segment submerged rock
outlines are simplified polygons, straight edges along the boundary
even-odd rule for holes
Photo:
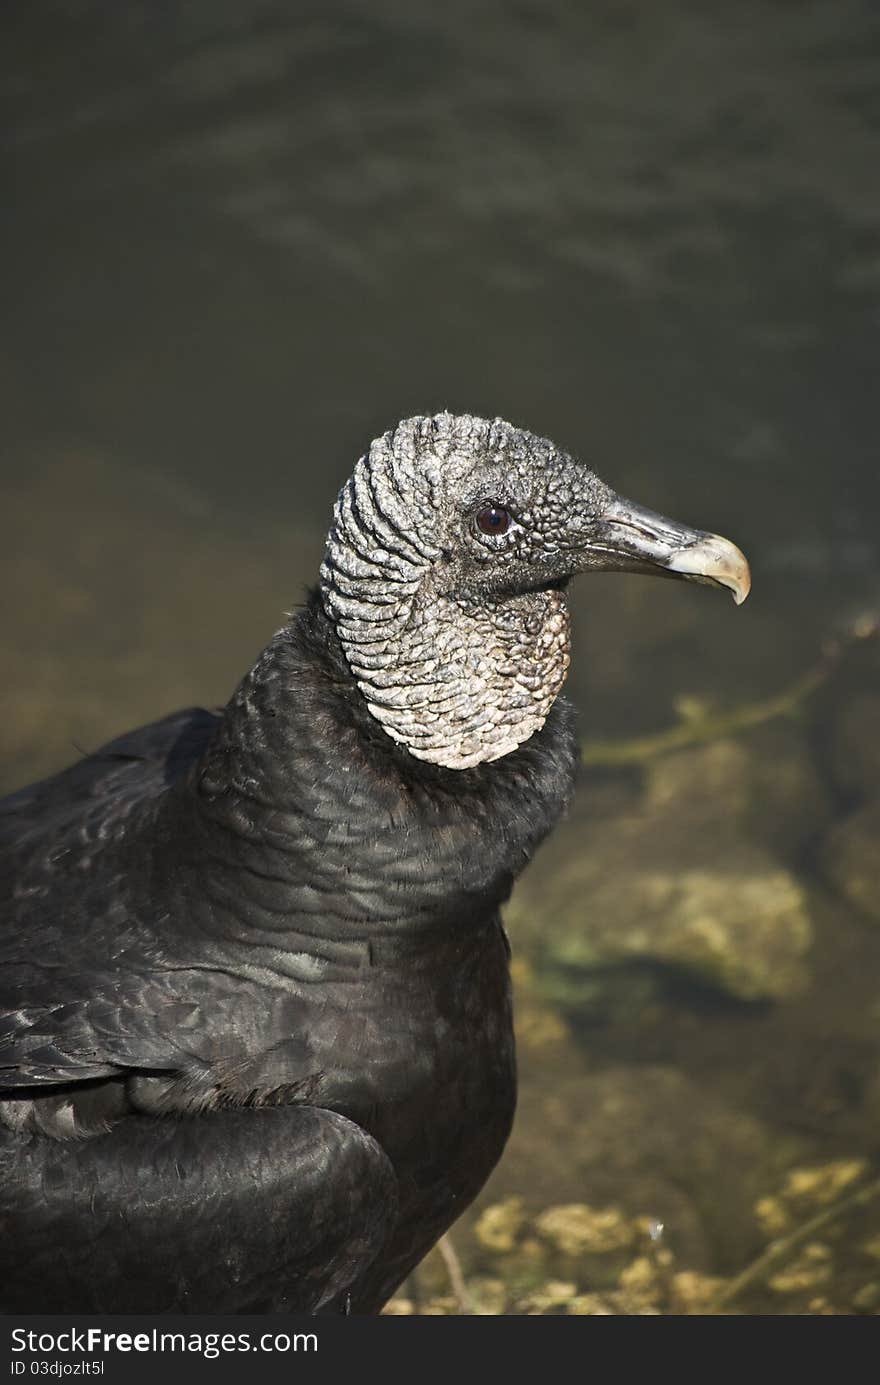
[[[492,1204],[483,1211],[474,1228],[474,1233],[478,1242],[488,1250],[502,1253],[512,1251],[526,1220],[523,1199],[519,1196],[513,1196],[498,1203]]]
[[[869,1171],[869,1161],[863,1157],[849,1157],[833,1160],[823,1165],[793,1168],[787,1174],[780,1196],[796,1207],[823,1207],[832,1204],[854,1185],[864,1178]]]
[[[791,1294],[814,1290],[829,1283],[833,1272],[832,1254],[828,1246],[817,1242],[806,1245],[799,1256],[778,1273],[770,1277],[767,1282],[772,1292],[780,1294]]]
[[[619,1207],[593,1208],[584,1202],[552,1206],[539,1215],[535,1223],[537,1232],[566,1256],[577,1257],[587,1254],[601,1254],[630,1247],[634,1238],[634,1229],[631,1221],[626,1218]]]
[[[591,789],[586,782],[572,816],[557,832],[519,884],[506,914],[517,947],[526,946],[551,992],[568,1004],[577,1004],[579,992],[589,1005],[598,970],[623,963],[648,962],[675,967],[742,1000],[783,999],[799,993],[807,980],[805,958],[813,936],[804,893],[791,871],[752,839],[748,825],[755,780],[749,752],[740,744],[720,742],[661,758],[649,767],[642,800],[610,819],[594,817],[585,804]]]
[[[777,1185],[800,1152],[800,1143],[781,1138],[750,1114],[721,1099],[710,1083],[695,1083],[670,1066],[612,1064],[597,1072],[574,1048],[564,1073],[555,1065],[551,1087],[546,1069],[523,1069],[519,1115],[505,1155],[472,1216],[482,1230],[479,1269],[512,1278],[529,1273],[571,1279],[573,1252],[587,1258],[594,1285],[623,1268],[644,1246],[673,1247],[680,1262],[696,1271],[741,1263],[760,1247],[760,1236],[751,1214],[756,1200]]]

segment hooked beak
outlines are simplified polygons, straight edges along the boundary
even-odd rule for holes
[[[694,582],[724,587],[731,591],[736,604],[740,606],[749,594],[751,582],[748,562],[738,547],[724,537],[690,528],[620,497],[614,497],[604,508],[599,520],[594,520],[584,546],[583,569],[630,571],[678,578]]]

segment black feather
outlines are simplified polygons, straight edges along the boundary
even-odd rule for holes
[[[375,1312],[480,1189],[504,1147],[516,1103],[507,946],[497,911],[517,874],[560,814],[571,791],[577,757],[571,710],[558,700],[543,728],[519,749],[493,764],[452,771],[421,762],[391,740],[369,714],[318,599],[314,598],[269,645],[221,715],[187,711],[122,737],[53,778],[0,803],[0,1163],[7,1230],[0,1253],[0,1306],[7,1311],[242,1311],[286,1309]]]

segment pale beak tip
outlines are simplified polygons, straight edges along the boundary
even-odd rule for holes
[[[742,605],[750,594],[751,588],[751,576],[749,564],[740,550],[736,549],[739,559],[735,572],[731,572],[726,579],[722,577],[716,580],[722,580],[731,592],[734,602],[738,606]]]
[[[751,576],[748,562],[741,550],[733,543],[720,535],[705,534],[695,543],[676,552],[667,563],[669,569],[694,579],[728,587],[737,606],[743,604],[751,590]]]
[[[750,593],[751,587],[751,582],[750,575],[747,571],[744,584],[737,588],[731,588],[731,593],[735,604],[738,606],[742,605]]]

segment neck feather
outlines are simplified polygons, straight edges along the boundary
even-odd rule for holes
[[[540,732],[497,765],[478,765],[459,773],[418,759],[386,737],[355,684],[336,632],[317,594],[271,642],[232,697],[205,752],[168,798],[169,831],[188,865],[179,863],[179,878],[207,934],[274,943],[279,936],[301,938],[301,950],[334,957],[346,940],[422,934],[433,929],[467,928],[488,919],[569,799],[579,758],[573,713],[562,698],[557,700]]]

